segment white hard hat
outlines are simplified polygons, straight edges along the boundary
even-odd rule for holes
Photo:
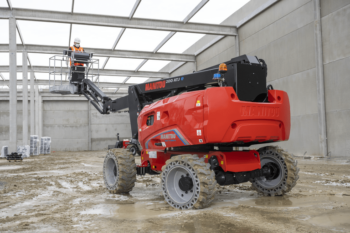
[[[79,38],[75,38],[74,43],[80,43],[80,39]]]

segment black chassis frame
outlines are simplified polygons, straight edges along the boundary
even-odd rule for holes
[[[107,114],[129,108],[132,135],[132,139],[138,139],[138,133],[137,118],[144,106],[151,104],[156,101],[186,92],[206,89],[208,87],[214,87],[219,86],[218,82],[212,78],[218,71],[219,64],[193,73],[180,76],[129,86],[128,95],[117,99],[113,100],[105,94],[89,79],[85,79],[78,86],[78,94],[83,94],[101,114]],[[265,61],[253,56],[243,55],[224,62],[227,66],[227,71],[224,76],[224,85],[233,87],[239,99],[244,101],[263,102],[267,100],[267,90],[266,86],[267,68]],[[259,142],[255,142],[247,144],[243,142],[236,142],[228,144],[208,144],[199,146],[191,146],[194,148],[175,148],[181,150],[187,150],[206,151],[214,149],[215,146],[220,146],[223,150],[225,146],[232,151],[232,146],[238,146],[242,147],[249,146],[253,144],[259,144]]]

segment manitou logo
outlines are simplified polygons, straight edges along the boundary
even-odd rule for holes
[[[165,88],[166,82],[164,81],[157,81],[159,82],[149,83],[145,84],[145,91],[148,91],[158,89]]]
[[[242,106],[241,109],[241,116],[254,116],[273,117],[279,117],[280,113],[280,111],[279,107],[272,107],[254,106]]]
[[[161,139],[175,139],[176,137],[176,135],[174,134],[162,134],[161,137]]]

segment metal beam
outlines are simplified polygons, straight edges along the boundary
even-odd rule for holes
[[[114,51],[122,36],[125,31],[125,28],[122,28],[117,37],[117,38],[114,43],[112,47],[112,51]],[[101,68],[104,69],[108,61],[109,61],[110,57],[107,57],[104,63]]]
[[[148,19],[139,19],[113,16],[97,15],[75,13],[73,14],[64,12],[50,11],[26,9],[15,9],[11,10],[8,8],[0,8],[0,18],[9,18],[12,16],[19,20],[41,21],[46,22],[69,23],[75,24],[103,26],[118,27],[140,29],[154,30],[171,31],[192,33],[196,33],[218,35],[233,36],[237,34],[237,30],[236,26],[193,23],[187,23],[171,21]]]
[[[29,145],[28,140],[28,73],[27,56],[27,52],[24,51],[22,56],[23,62],[23,67],[22,71],[23,75],[22,82],[22,91],[23,95],[22,106],[22,113],[23,117],[22,126],[23,135],[22,136],[22,145]]]
[[[8,150],[9,148],[9,153],[17,152],[17,74],[16,70],[17,64],[16,35],[16,20],[13,16],[9,20],[9,51],[10,49],[9,58],[9,62],[10,66],[8,70],[10,74],[9,81],[5,81],[10,88],[9,113],[9,145]]]
[[[106,70],[100,70],[99,75],[102,76],[125,76],[140,77],[161,78],[170,78],[169,73],[163,72],[140,71],[137,72],[128,70],[108,70],[104,69]],[[34,72],[43,73],[49,73],[50,71],[49,67],[41,66],[36,66],[32,68]],[[9,72],[10,69],[9,66],[0,66],[0,72]],[[22,72],[22,66],[17,66],[17,72]],[[63,73],[69,71],[68,68],[64,68],[62,69]],[[89,74],[96,74],[98,73],[92,72]],[[59,69],[58,67],[57,72],[60,71],[60,67]],[[51,71],[53,70],[51,67]]]
[[[172,38],[172,36],[177,32],[170,32],[157,46],[153,51],[153,53],[154,53],[158,52],[159,48],[160,50],[161,48],[166,42]]]
[[[208,43],[206,44],[196,51],[195,56],[197,56],[205,50],[207,49],[225,37],[223,36],[218,36],[216,37]]]
[[[94,53],[94,56],[111,57],[127,58],[144,59],[165,60],[187,62],[191,62],[195,61],[195,56],[191,54],[162,53],[158,53],[141,51],[114,50],[108,49],[85,48],[84,49],[88,52]],[[67,50],[69,47],[58,46],[34,45],[17,45],[17,50],[20,51],[26,50],[29,53],[36,53],[57,54],[62,54],[63,50]],[[9,52],[9,44],[0,44],[0,52]]]
[[[238,28],[240,27],[258,15],[276,3],[280,1],[281,0],[269,0],[269,1],[259,7],[250,14],[238,22],[237,27]]]
[[[35,97],[34,90],[34,73],[31,69],[30,76],[30,133],[31,135],[35,135],[35,112],[34,95]]]
[[[202,7],[208,2],[210,1],[208,0],[203,0],[189,13],[183,21],[183,23],[187,23]]]
[[[129,19],[133,18],[134,15],[138,7],[141,2],[141,0],[137,0],[135,3],[131,12],[129,15]]]
[[[101,88],[115,88],[119,87],[124,88],[134,84],[131,83],[125,84],[121,83],[103,82],[99,82],[98,86]],[[39,80],[37,79],[34,84],[35,86],[40,85],[49,86],[54,84],[52,80],[51,80],[50,84],[49,81],[50,80]],[[56,81],[55,84],[58,85],[62,84],[65,85],[69,84],[69,81]],[[0,86],[2,86],[9,85],[10,81],[6,80],[2,82],[0,82]],[[21,80],[17,80],[17,85],[22,85],[23,83],[23,81]],[[137,83],[133,83],[135,84]]]
[[[322,35],[322,31],[320,5],[320,0],[314,0],[314,34],[315,42],[316,72],[316,77],[317,75],[316,81],[317,87],[318,109],[318,116],[319,134],[320,152],[324,157],[328,155],[327,124],[326,117],[325,94],[324,79],[323,60],[323,56]]]

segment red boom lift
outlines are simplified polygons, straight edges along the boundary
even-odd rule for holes
[[[263,146],[258,149],[242,150],[251,146],[288,140],[290,132],[290,107],[287,92],[273,89],[271,85],[266,87],[267,67],[264,61],[253,56],[243,55],[218,65],[186,75],[129,86],[128,96],[112,100],[88,79],[82,77],[77,81],[70,77],[71,85],[77,87],[74,93],[85,95],[102,115],[128,108],[130,117],[133,138],[130,143],[139,147],[141,154],[141,164],[136,166],[134,158],[127,149],[113,149],[109,150],[104,162],[103,174],[106,187],[112,193],[127,193],[133,189],[137,175],[154,175],[161,174],[161,187],[166,201],[172,206],[179,209],[204,208],[214,200],[217,185],[229,185],[251,181],[253,189],[266,196],[282,195],[290,191],[297,183],[299,169],[296,160],[284,150],[274,146]],[[80,53],[79,62],[84,61],[84,53]],[[92,54],[86,54],[86,60],[91,59]]]

